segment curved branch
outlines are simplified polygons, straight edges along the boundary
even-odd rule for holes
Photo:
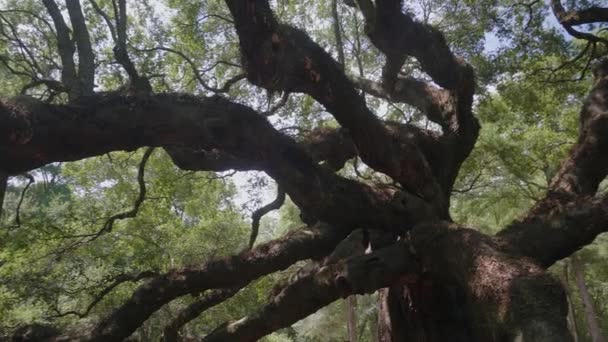
[[[225,0],[235,20],[235,26],[240,42],[240,48],[246,63],[247,76],[250,81],[271,91],[303,92],[308,94],[325,107],[350,134],[362,159],[371,167],[390,176],[400,183],[407,191],[426,200],[434,205],[439,216],[447,216],[447,207],[443,207],[442,193],[432,176],[428,164],[417,147],[407,142],[395,141],[381,122],[367,107],[363,98],[343,72],[342,67],[304,32],[289,26],[279,24],[266,0],[247,1]]]
[[[512,224],[497,234],[498,238],[502,239],[506,250],[512,253],[526,256],[535,260],[544,267],[548,267],[558,261],[571,255],[585,246],[593,242],[598,235],[608,231],[608,195],[598,199],[586,197],[573,199],[568,196],[559,197],[555,194],[539,202],[543,205],[544,213],[537,208],[534,215],[527,217],[523,220]]]
[[[442,189],[448,197],[461,165],[473,148],[478,137],[480,126],[472,111],[473,97],[475,90],[475,76],[473,68],[463,60],[452,53],[442,33],[430,25],[415,21],[411,15],[403,12],[403,0],[377,0],[375,8],[365,4],[368,0],[358,0],[357,2],[366,20],[366,33],[374,45],[386,56],[387,62],[383,69],[382,86],[388,94],[400,94],[409,92],[419,94],[420,85],[399,78],[398,74],[407,56],[415,57],[420,63],[423,71],[429,75],[436,84],[448,91],[448,94],[435,91],[425,105],[420,104],[416,107],[424,107],[431,120],[437,122],[449,133],[445,138],[447,144],[452,146],[452,163],[443,171],[448,175]],[[427,105],[436,102],[433,108]],[[436,108],[443,111],[435,112]]]
[[[187,146],[196,150],[212,151],[216,149],[247,162],[253,169],[263,170],[284,188],[296,205],[305,212],[311,223],[321,220],[334,224],[356,227],[369,225],[382,229],[403,229],[403,220],[419,220],[433,216],[432,208],[410,207],[410,202],[393,201],[393,193],[388,189],[375,189],[367,185],[343,178],[318,165],[303,149],[290,138],[279,132],[263,117],[248,107],[217,97],[198,98],[177,94],[161,94],[146,96],[121,96],[114,93],[84,98],[77,103],[66,105],[47,104],[27,98],[22,98],[0,105],[0,165],[7,165],[9,174],[21,173],[57,161],[71,161],[119,150],[132,150],[144,146]],[[78,141],[72,144],[65,142]]]
[[[237,82],[245,78],[247,76],[244,74],[239,74],[233,77],[226,82],[223,86],[219,88],[211,87],[207,83],[202,77],[201,73],[198,68],[195,62],[184,53],[178,50],[162,46],[157,47],[144,49],[138,49],[136,50],[142,52],[159,51],[163,51],[172,53],[178,55],[188,63],[192,69],[194,75],[202,87],[207,90],[217,94],[222,93],[228,92],[232,85]],[[210,70],[211,68],[205,69]]]
[[[81,318],[87,317],[90,312],[106,295],[110,293],[118,286],[126,282],[137,282],[144,279],[154,277],[158,275],[156,272],[150,271],[144,271],[137,274],[122,274],[112,277],[112,283],[105,288],[101,291],[94,297],[92,302],[88,305],[84,312],[72,311],[63,312],[50,317],[51,318],[55,318],[64,317],[70,315],[75,315]]]
[[[265,215],[271,211],[279,209],[283,205],[285,201],[286,195],[285,191],[279,186],[277,190],[277,195],[275,200],[256,210],[252,215],[252,222],[251,233],[249,243],[249,249],[253,248],[258,235],[260,222],[261,218]]]
[[[582,39],[595,43],[600,42],[608,46],[608,39],[591,34],[579,31],[573,28],[572,26],[596,22],[608,21],[608,8],[592,7],[588,9],[580,11],[571,10],[567,12],[559,0],[551,0],[551,7],[556,18],[566,31],[575,38]]]
[[[426,82],[411,78],[406,78],[398,77],[393,87],[387,90],[381,83],[358,77],[355,80],[356,85],[368,94],[396,102],[402,102],[410,105],[421,111],[432,121],[442,126],[444,132],[448,132],[450,128],[450,120],[455,114],[456,109],[454,101],[450,94],[447,90],[436,87]]]
[[[544,265],[550,265],[560,259],[566,257],[594,239],[600,233],[606,230],[606,198],[590,199],[596,192],[600,183],[608,174],[608,58],[596,68],[596,82],[584,103],[580,115],[580,127],[578,140],[562,163],[559,170],[550,183],[547,195],[530,210],[524,219],[511,225],[497,235],[506,241],[515,251],[535,259]],[[537,243],[551,241],[539,248]]]
[[[128,210],[114,215],[109,218],[106,222],[103,227],[99,232],[95,234],[95,238],[103,234],[111,232],[113,228],[114,223],[118,220],[122,220],[128,218],[132,218],[136,217],[139,210],[146,197],[145,172],[145,168],[148,161],[150,157],[154,151],[154,148],[147,148],[143,155],[138,168],[137,178],[137,182],[139,187],[138,195],[135,200],[132,208]]]
[[[588,8],[575,11],[571,10],[566,13],[562,17],[560,22],[566,23],[573,26],[587,24],[602,22],[608,22],[608,8],[603,7],[592,6]]]
[[[16,226],[19,227],[21,226],[21,222],[20,213],[21,206],[24,200],[25,195],[27,191],[30,187],[35,181],[34,177],[27,173],[23,175],[26,179],[27,177],[28,182],[21,192],[20,198],[16,208],[15,221]]]

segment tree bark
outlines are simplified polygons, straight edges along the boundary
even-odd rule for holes
[[[606,342],[606,340],[602,333],[598,322],[596,313],[593,302],[585,282],[584,275],[584,266],[576,255],[570,258],[572,269],[575,276],[575,280],[583,305],[590,336],[593,342]]]

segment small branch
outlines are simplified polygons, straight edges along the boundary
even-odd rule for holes
[[[75,242],[68,247],[63,249],[60,254],[64,253],[68,250],[75,248],[84,244],[95,240],[104,234],[111,232],[116,221],[134,217],[138,214],[140,207],[146,198],[145,169],[146,164],[154,150],[154,147],[149,147],[145,151],[138,168],[137,180],[139,188],[138,196],[135,200],[132,208],[126,211],[113,215],[108,219],[100,230],[95,233],[69,236],[72,238],[79,238],[82,240]]]
[[[265,215],[271,211],[279,209],[283,204],[285,200],[286,196],[286,192],[278,185],[277,194],[275,200],[256,210],[252,215],[252,226],[250,238],[249,243],[249,249],[253,248],[258,235],[260,222],[261,218]]]
[[[114,215],[108,219],[103,228],[98,234],[101,235],[101,234],[111,232],[113,228],[115,221],[120,220],[127,218],[132,218],[136,216],[139,210],[141,205],[145,199],[146,194],[145,175],[145,167],[147,162],[154,150],[154,148],[150,147],[145,151],[141,161],[138,168],[137,180],[139,187],[139,192],[137,197],[134,202],[133,206],[130,210]]]
[[[205,89],[214,93],[224,93],[228,92],[232,85],[241,80],[246,78],[246,74],[239,74],[233,77],[226,82],[223,87],[217,88],[208,85],[206,81],[202,77],[201,73],[198,68],[196,63],[184,53],[180,51],[175,49],[162,46],[152,48],[144,49],[137,49],[137,51],[143,52],[158,51],[162,51],[169,52],[175,54],[179,56],[187,62],[190,66],[197,80],[201,86]],[[213,66],[205,70],[209,70],[215,67],[220,62],[216,62]]]
[[[34,177],[29,174],[25,173],[27,174],[22,175],[29,180],[27,184],[23,189],[21,193],[20,197],[16,210],[15,223],[17,227],[21,227],[20,211],[26,192],[35,181]]]
[[[105,296],[111,292],[118,286],[126,282],[136,282],[148,278],[154,277],[158,275],[155,271],[144,271],[137,274],[122,274],[115,276],[111,279],[112,283],[101,291],[94,297],[92,302],[89,304],[84,312],[79,312],[74,310],[56,314],[56,315],[49,317],[52,318],[57,318],[64,317],[70,315],[75,315],[81,318],[87,317],[90,312]]]

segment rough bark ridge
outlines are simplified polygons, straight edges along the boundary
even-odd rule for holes
[[[403,12],[401,0],[344,0],[364,14],[367,37],[387,60],[380,80],[349,77],[337,62],[304,32],[279,21],[266,0],[226,0],[240,44],[244,72],[251,83],[271,91],[302,92],[319,101],[341,126],[337,129],[317,129],[296,141],[275,129],[261,113],[220,96],[198,97],[174,93],[154,94],[147,79],[138,73],[127,48],[125,1],[114,2],[116,25],[93,0],[92,6],[105,18],[115,43],[114,56],[130,77],[136,91],[128,93],[93,93],[95,69],[86,25],[78,0],[67,1],[72,33],[54,0],[43,0],[57,32],[57,48],[63,65],[59,90],[70,96],[67,104],[52,104],[21,96],[0,102],[0,175],[16,175],[52,162],[76,160],[118,150],[132,150],[146,146],[165,148],[178,168],[197,171],[260,170],[268,174],[299,208],[308,226],[237,255],[157,275],[135,290],[133,296],[89,331],[72,335],[55,333],[51,340],[111,341],[127,339],[152,314],[177,297],[211,291],[166,326],[165,339],[174,340],[180,327],[257,278],[286,268],[299,260],[314,259],[318,261],[289,282],[276,287],[267,306],[245,318],[223,324],[202,340],[207,341],[252,341],[290,325],[334,301],[355,294],[372,293],[382,288],[379,335],[382,341],[506,341],[522,335],[526,341],[572,341],[566,319],[568,309],[562,285],[546,273],[546,268],[587,244],[608,229],[608,198],[596,196],[598,186],[608,172],[608,60],[597,68],[595,84],[582,108],[580,137],[553,180],[547,195],[521,220],[513,223],[493,237],[452,222],[448,212],[450,196],[458,171],[475,144],[480,127],[473,114],[474,74],[472,67],[452,53],[441,32]],[[374,96],[412,105],[441,127],[441,132],[379,119],[367,106],[359,90]],[[336,175],[348,159],[356,157],[398,183],[398,187],[374,186]],[[605,20],[605,9],[573,16],[552,2],[563,26]],[[415,58],[433,83],[403,76],[400,71],[406,58]],[[364,255],[356,252],[370,243],[374,252]]]

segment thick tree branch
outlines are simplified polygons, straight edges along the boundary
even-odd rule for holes
[[[583,105],[580,115],[580,128],[578,141],[571,151],[567,159],[549,185],[552,192],[564,192],[579,195],[591,195],[595,193],[600,182],[608,175],[608,60],[606,58],[597,68],[595,72],[596,79],[595,84]]]
[[[136,329],[153,313],[163,305],[176,298],[188,294],[199,293],[208,289],[227,288],[244,285],[264,275],[285,269],[297,261],[305,259],[322,257],[331,251],[336,244],[347,235],[347,231],[331,227],[325,224],[320,224],[313,228],[305,228],[291,232],[279,239],[258,246],[237,256],[212,261],[200,266],[176,269],[153,279],[136,290],[131,298],[100,323],[90,334],[82,339],[89,341],[121,340],[127,337]]]
[[[370,226],[381,229],[403,229],[403,220],[416,222],[433,217],[433,209],[411,196],[400,197],[399,201],[393,201],[393,194],[387,189],[379,189],[337,176],[315,163],[312,158],[291,139],[275,130],[266,119],[249,108],[218,97],[198,98],[174,94],[163,94],[141,97],[107,94],[84,98],[76,104],[64,105],[52,105],[21,98],[0,106],[0,165],[6,165],[8,174],[21,173],[55,161],[70,161],[98,155],[117,150],[131,150],[144,146],[187,146],[192,149],[210,151],[216,149],[245,161],[254,169],[262,169],[277,181],[312,222],[323,220],[330,223],[355,227]]]
[[[75,45],[70,36],[70,30],[64,20],[60,10],[54,0],[43,0],[43,3],[52,19],[56,30],[57,36],[58,51],[62,63],[61,80],[62,82],[69,90],[70,99],[74,99],[78,97],[78,89],[76,68],[73,56],[76,49]]]
[[[281,289],[271,298],[271,302],[260,311],[255,314],[234,322],[227,322],[202,340],[206,342],[233,341],[255,341],[272,332],[290,325],[338,299],[353,294],[364,294],[369,293],[398,281],[403,274],[412,273],[417,269],[416,262],[412,261],[411,257],[405,244],[400,243],[377,251],[371,254],[355,257],[350,260],[314,269],[311,273],[303,275]]]
[[[455,109],[455,104],[453,99],[448,91],[437,87],[425,82],[411,78],[405,78],[399,77],[391,89],[387,89],[381,83],[362,78],[355,78],[356,85],[367,93],[371,95],[392,101],[406,103],[416,108],[421,111],[432,121],[440,125],[445,131],[449,131],[450,118],[454,116]]]
[[[383,124],[367,107],[364,100],[344,73],[341,66],[303,32],[292,27],[278,23],[266,0],[249,0],[245,1],[227,0],[226,2],[234,18],[248,79],[253,83],[273,91],[303,92],[309,94],[325,107],[350,134],[362,159],[371,167],[392,177],[403,185],[406,190],[427,200],[437,206],[437,214],[447,216],[447,208],[441,208],[443,204],[441,191],[432,176],[427,163],[416,146],[404,141],[393,141]]]
[[[499,251],[495,242],[476,231],[455,226],[448,223],[435,222],[416,227],[411,233],[411,237],[375,252],[315,268],[307,273],[301,274],[285,286],[276,290],[268,305],[256,313],[237,321],[225,323],[202,341],[254,341],[272,332],[296,322],[335,300],[353,294],[372,292],[381,287],[406,285],[412,288],[425,287],[425,314],[429,319],[429,329],[435,328],[441,334],[440,326],[432,324],[452,324],[455,331],[468,331],[469,341],[489,341],[501,336],[505,341],[514,338],[513,331],[522,331],[526,340],[541,341],[570,341],[566,323],[567,310],[559,283],[544,273],[544,269],[525,259],[516,259]],[[478,318],[467,321],[448,316],[440,308],[446,306],[446,301],[458,306],[459,313],[471,313]],[[449,340],[449,335],[435,335],[441,340]]]
[[[588,23],[608,21],[608,8],[592,7],[588,9],[579,11],[572,10],[568,11],[563,7],[560,0],[551,0],[551,5],[554,15],[567,32],[575,38],[582,39],[595,43],[599,42],[608,45],[608,39],[589,33],[579,31],[573,28],[572,26]]]
[[[580,115],[580,127],[578,140],[562,163],[560,169],[551,181],[547,196],[535,205],[521,222],[515,223],[498,234],[511,247],[522,254],[535,259],[546,267],[560,259],[566,257],[590,242],[599,234],[607,230],[606,198],[595,199],[591,198],[596,192],[600,183],[608,173],[608,60],[604,60],[596,69],[596,83],[584,103]]]
[[[545,212],[537,212],[523,220],[512,224],[496,236],[505,240],[505,245],[510,252],[532,258],[545,267],[549,267],[556,262],[571,255],[581,248],[591,243],[600,234],[608,231],[608,196],[597,199],[582,197],[574,199],[568,196],[561,197],[551,196],[550,199],[546,199],[541,202],[544,206]]]
[[[432,26],[415,21],[410,14],[403,13],[403,0],[377,0],[375,8],[365,3],[369,1],[358,0],[357,4],[366,19],[366,33],[374,45],[386,56],[387,62],[383,69],[382,85],[362,81],[363,85],[382,97],[397,98],[422,110],[430,120],[439,123],[447,134],[444,143],[452,146],[451,155],[452,162],[442,172],[447,176],[440,181],[447,201],[462,162],[467,158],[477,139],[480,127],[472,112],[473,97],[475,90],[475,76],[472,67],[463,60],[452,53],[442,33]],[[407,56],[415,57],[420,63],[423,71],[427,73],[435,83],[445,89],[436,89],[418,81],[401,78],[398,74]],[[418,100],[411,98],[424,96],[427,100]],[[348,1],[346,5],[355,3]]]
[[[73,34],[76,44],[78,52],[78,79],[80,83],[81,95],[85,95],[87,96],[93,94],[95,71],[95,59],[88,30],[79,0],[66,0],[66,4],[73,30]]]
[[[561,24],[569,25],[573,26],[580,25],[596,23],[601,22],[608,22],[608,8],[602,7],[592,6],[588,8],[577,10],[572,10],[566,11],[561,4],[560,0],[552,0],[552,4],[554,7],[558,7],[559,20]]]

